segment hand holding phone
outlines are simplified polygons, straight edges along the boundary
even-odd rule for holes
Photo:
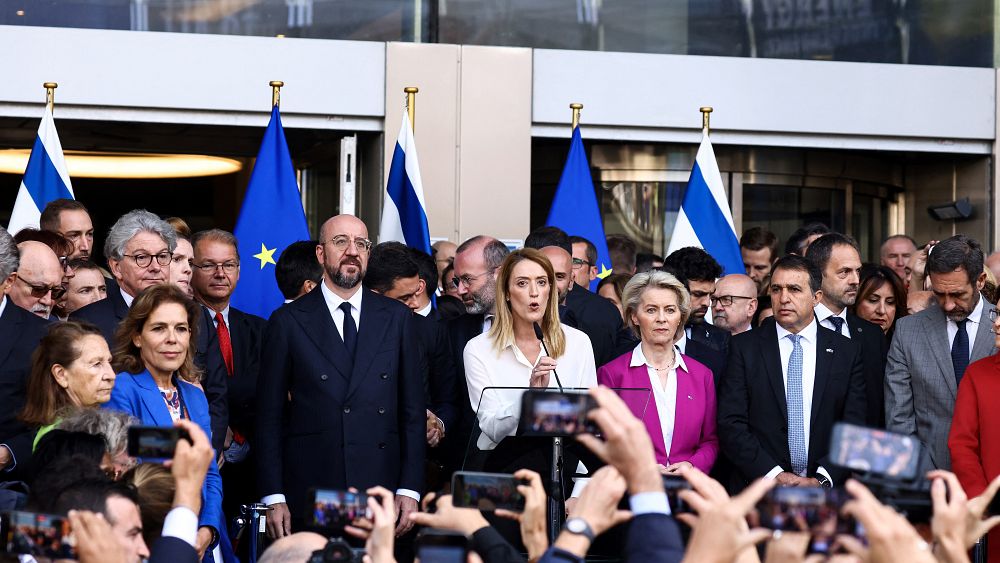
[[[177,443],[181,438],[193,443],[186,429],[176,427],[140,426],[130,426],[128,430],[128,456],[150,460],[164,460],[173,458]]]
[[[525,505],[525,498],[517,489],[518,485],[528,484],[524,481],[516,478],[510,474],[481,473],[460,471],[454,474],[452,480],[452,491],[454,507],[463,508],[473,508],[483,511],[494,511],[498,509],[508,510],[514,512],[523,512]]]

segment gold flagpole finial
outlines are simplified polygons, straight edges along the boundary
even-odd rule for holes
[[[270,81],[269,84],[272,88],[272,107],[280,106],[280,90],[284,85],[284,81]]]
[[[576,129],[579,126],[581,110],[585,107],[580,103],[572,103],[568,105],[572,111],[572,129]]]
[[[415,131],[415,99],[416,95],[420,90],[416,87],[404,87],[404,93],[406,94],[407,98],[406,106],[411,126],[411,130]]]
[[[702,113],[702,128],[705,134],[708,134],[710,131],[710,115],[713,111],[713,108],[710,106],[705,106],[700,108],[700,112]]]
[[[46,105],[50,112],[53,110],[54,104],[54,92],[58,85],[57,83],[53,82],[46,82],[42,84],[46,91]]]

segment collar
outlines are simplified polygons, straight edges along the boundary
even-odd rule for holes
[[[230,318],[230,310],[231,306],[227,305],[221,312],[223,318],[227,328],[231,327]],[[203,307],[209,312],[214,322],[216,315],[217,311],[216,311],[210,307],[203,305]]]
[[[363,292],[361,290],[361,284],[359,283],[355,292],[351,297],[345,300],[336,294],[326,285],[325,280],[320,281],[321,293],[331,313],[337,310],[345,301],[350,303],[352,308],[360,312]]]
[[[630,361],[630,367],[637,367],[645,365],[651,367],[655,367],[648,363],[642,350],[642,345],[641,342],[633,350]],[[669,367],[674,370],[675,370],[679,367],[686,372],[689,371],[678,348],[675,345],[674,350],[674,361]]]
[[[421,316],[426,317],[429,315],[433,308],[433,303],[429,302],[425,307],[415,312]]]
[[[979,325],[983,311],[984,304],[985,298],[981,293],[979,296],[977,305],[968,317],[969,321],[977,325]]]
[[[7,299],[5,295],[0,295],[0,315],[1,317],[3,313],[7,304]]]
[[[821,302],[815,306],[814,310],[817,320],[821,322],[833,316],[840,317],[846,322],[847,318],[847,308],[845,307],[840,314],[835,314],[824,304]]]
[[[818,323],[815,317],[810,323],[810,324],[798,333],[804,340],[815,344],[817,341]],[[775,321],[775,325],[779,342],[786,338],[788,335],[793,334]]]
[[[133,302],[134,298],[130,295],[127,293],[119,286],[119,289],[122,296],[125,302],[127,307],[130,308]]]

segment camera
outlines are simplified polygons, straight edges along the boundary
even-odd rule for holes
[[[596,434],[599,430],[587,417],[590,410],[596,409],[596,402],[589,394],[582,392],[528,390],[522,396],[521,413],[518,428],[523,435],[540,436],[561,436],[585,433]]]
[[[924,477],[930,468],[929,459],[924,454],[920,441],[911,436],[845,423],[839,423],[834,426],[829,456],[832,463],[854,472],[857,479],[868,487],[880,501],[904,514],[911,523],[926,523],[930,521],[933,511],[930,495],[930,482]]]
[[[337,537],[333,537],[328,540],[328,542],[324,548],[313,552],[307,563],[362,563],[365,554],[365,550],[360,548],[354,548],[341,538]]]

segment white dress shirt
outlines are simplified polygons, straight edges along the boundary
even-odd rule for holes
[[[982,311],[984,306],[985,298],[979,294],[977,305],[970,314],[967,319],[968,321],[965,326],[968,336],[970,360],[976,337],[978,333]],[[958,330],[958,327],[955,321],[948,319],[946,325],[949,344],[949,349],[953,346],[954,340]]]
[[[814,311],[820,325],[836,332],[846,337],[851,338],[850,330],[847,321],[847,308],[845,307],[839,314],[835,314],[824,304],[821,302],[815,306]],[[839,332],[834,325],[829,319],[834,316],[839,317],[844,321]]]
[[[427,317],[433,309],[433,303],[429,302],[425,307],[415,312],[420,316]]]
[[[802,337],[799,341],[803,351],[802,390],[803,396],[803,428],[806,452],[809,452],[813,392],[815,385],[816,354],[818,325],[814,319],[808,326],[798,333]],[[791,339],[787,337],[793,334],[776,323],[783,380],[787,389],[788,365],[794,346]],[[780,466],[776,466],[765,476],[772,479],[786,470]],[[830,475],[823,467],[818,467],[817,471],[832,482]]]
[[[226,327],[228,330],[231,326],[229,317],[230,309],[231,308],[228,304],[221,312]],[[217,311],[209,307],[205,306],[205,308],[210,314],[213,320],[213,325],[218,329],[218,322],[216,319],[216,315]]]
[[[681,367],[687,372],[687,368],[680,353],[675,350],[673,363],[666,372],[666,384],[662,384],[657,370],[645,359],[641,342],[633,351],[630,362],[630,367],[646,366],[651,388],[652,389],[663,438],[666,455],[669,457],[675,423],[677,398],[677,368]]]
[[[683,330],[685,331],[681,331],[681,337],[674,343],[675,347],[679,350],[681,354],[686,354],[686,345],[688,338],[687,329]]]
[[[471,339],[464,349],[464,360],[471,407],[477,414],[482,433],[476,443],[481,450],[492,450],[504,438],[515,434],[518,426],[523,389],[485,389],[489,387],[529,387],[532,369],[545,354],[544,349],[534,362],[528,360],[516,345],[511,344],[498,353],[493,346],[493,341],[487,332]],[[589,336],[562,323],[566,344],[565,353],[558,359],[557,372],[564,388],[589,388],[597,385],[595,361]],[[555,375],[550,374],[548,388],[558,389]]]
[[[130,308],[133,302],[134,298],[132,296],[125,292],[125,290],[120,287],[119,288],[120,292],[128,308]]]
[[[324,281],[320,283],[322,295],[330,312],[334,323],[339,334],[343,339],[344,312],[339,308],[342,303],[347,302],[351,304],[351,314],[357,328],[360,333],[360,309],[363,295],[360,284],[353,295],[345,300],[329,289]],[[284,494],[273,494],[263,497],[262,503],[269,506],[274,504],[287,502]],[[396,495],[402,495],[420,502],[420,495],[415,491],[401,488],[396,490]]]
[[[5,295],[1,294],[0,295],[0,315],[1,317],[3,313],[7,304],[7,300]]]

